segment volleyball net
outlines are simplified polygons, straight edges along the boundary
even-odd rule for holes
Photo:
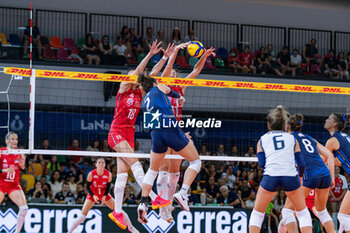
[[[4,67],[0,80],[1,88],[0,92],[1,120],[0,125],[1,135],[5,135],[7,131],[18,132],[20,149],[16,153],[51,155],[79,156],[128,157],[149,158],[151,145],[149,121],[141,111],[137,116],[135,127],[135,154],[94,151],[85,151],[88,146],[95,150],[93,144],[95,138],[101,142],[99,150],[106,148],[108,134],[113,117],[116,97],[120,82],[136,82],[138,76],[106,73],[92,73],[33,69],[32,72],[28,69],[12,67]],[[325,142],[329,136],[323,126],[325,118],[332,112],[347,112],[350,101],[350,84],[342,82],[296,80],[288,79],[284,80],[280,79],[255,78],[254,82],[244,81],[245,77],[227,76],[222,76],[223,80],[203,79],[206,75],[201,75],[196,79],[156,77],[159,83],[170,85],[176,85],[187,86],[185,94],[186,101],[183,107],[183,132],[190,132],[193,141],[204,160],[227,161],[257,161],[255,157],[244,157],[250,146],[255,148],[257,140],[267,131],[265,118],[268,110],[282,104],[291,113],[301,113],[305,115],[304,131],[321,142]],[[51,145],[44,150],[42,143],[47,138]],[[206,151],[217,152],[218,156],[206,155]],[[176,155],[166,155],[170,158],[180,158]],[[232,153],[235,156],[224,156]],[[234,152],[237,148],[238,154]]]

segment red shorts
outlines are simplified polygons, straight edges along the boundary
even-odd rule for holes
[[[306,199],[305,202],[306,200],[306,205],[308,209],[312,210],[315,205],[314,200],[315,199]]]
[[[91,201],[94,202],[94,201],[93,197],[89,194],[88,194],[86,199]],[[104,201],[107,201],[113,198],[111,195],[112,194],[108,194],[106,197],[106,200]],[[103,195],[96,195],[99,199],[101,201],[103,197]]]
[[[21,186],[17,183],[11,182],[4,182],[0,183],[0,192],[9,194],[13,192],[13,191],[22,190]]]
[[[131,148],[134,148],[134,137],[135,131],[134,127],[124,127],[126,128],[122,128],[114,129],[110,130],[108,137],[108,142],[110,147],[113,148],[121,142],[123,141],[127,141]]]

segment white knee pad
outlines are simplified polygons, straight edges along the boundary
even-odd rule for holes
[[[321,211],[317,211],[316,209],[316,212],[317,216],[323,225],[327,222],[330,221],[332,221],[332,219],[327,210],[328,209],[325,209]]]
[[[24,217],[26,216],[28,210],[28,206],[26,205],[22,206],[19,207],[19,211],[18,215],[20,215]]]
[[[121,174],[117,174],[115,185],[115,188],[118,188],[124,190],[125,187],[127,182],[128,176],[128,174],[126,173],[119,173]]]
[[[200,159],[192,161],[191,160],[189,167],[187,168],[190,168],[194,170],[198,173],[199,172],[201,168],[201,164],[202,164]]]
[[[308,209],[306,207],[304,210],[297,212],[296,213],[297,217],[299,221],[299,224],[300,228],[307,227],[312,227],[312,221],[311,216]]]
[[[131,167],[131,169],[136,180],[141,179],[143,179],[145,174],[142,166],[140,162],[135,162]]]
[[[338,219],[340,223],[340,225],[342,225],[343,226],[345,231],[350,231],[350,215],[346,215],[346,214],[339,213],[338,215]]]
[[[153,170],[149,169],[144,177],[143,182],[145,184],[152,185],[153,187],[154,181],[156,178],[158,174],[158,172]]]
[[[169,177],[169,173],[166,171],[159,171],[158,177],[157,180],[157,185],[166,185],[168,182]]]
[[[294,215],[294,211],[290,209],[284,208],[282,210],[282,216],[284,220],[284,225],[286,225],[290,223],[296,222],[295,216]]]
[[[264,220],[265,213],[263,213],[259,212],[254,209],[251,214],[249,222],[249,226],[255,226],[261,228],[262,224]]]

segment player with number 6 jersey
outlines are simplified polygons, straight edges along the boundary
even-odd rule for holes
[[[298,113],[291,116],[288,126],[289,131],[299,143],[306,167],[303,179],[302,190],[304,194],[305,198],[307,198],[311,192],[315,191],[315,215],[318,217],[328,233],[334,233],[335,231],[334,224],[331,217],[328,212],[326,207],[330,188],[334,182],[334,157],[330,151],[310,136],[306,134],[302,133],[302,128],[304,119],[303,115]],[[289,198],[287,198],[284,208],[282,210],[282,219],[279,225],[279,233],[285,232],[287,227],[289,232],[294,232],[298,226],[294,214],[294,209],[293,204]],[[325,157],[328,164],[328,168],[322,159],[320,154]]]
[[[25,156],[23,155],[13,154],[9,153],[9,150],[14,149],[18,149],[18,138],[17,134],[13,132],[9,132],[6,136],[5,141],[8,147],[0,148],[0,204],[4,199],[6,192],[9,197],[19,208],[19,212],[17,218],[16,232],[20,232],[24,222],[28,209],[26,202],[25,194],[19,184],[20,174],[20,169],[25,169]]]

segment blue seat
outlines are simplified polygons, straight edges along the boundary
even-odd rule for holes
[[[10,33],[8,42],[12,45],[20,45],[22,44],[20,39],[18,35],[16,34],[11,34]]]

